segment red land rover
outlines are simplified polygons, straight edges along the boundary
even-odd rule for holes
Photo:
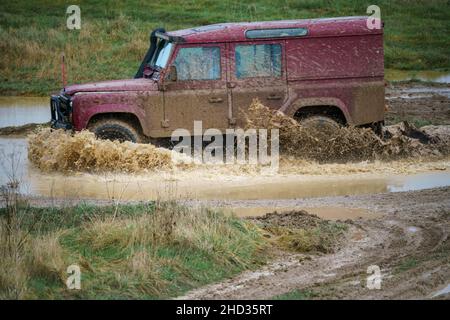
[[[344,17],[336,18],[245,23],[223,23],[170,32],[160,29],[154,30],[150,37],[150,46],[134,79],[119,80],[67,86],[59,94],[51,97],[52,127],[78,130],[89,129],[102,138],[125,140],[139,142],[145,137],[169,137],[174,129],[181,128],[192,130],[194,120],[202,120],[204,129],[215,128],[222,130],[243,125],[240,110],[248,108],[253,98],[257,98],[268,107],[284,112],[307,125],[319,126],[356,125],[380,125],[384,119],[384,84],[383,29],[368,29],[366,22],[367,17]]]

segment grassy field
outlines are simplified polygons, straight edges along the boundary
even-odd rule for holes
[[[79,1],[82,22],[80,30],[67,30],[66,25],[66,14],[67,2],[59,0],[43,0],[29,1],[1,1],[0,8],[0,48],[2,57],[0,63],[0,94],[13,94],[46,95],[61,88],[60,57],[62,52],[66,54],[69,83],[126,78],[132,77],[147,49],[149,31],[160,25],[169,30],[221,22],[326,17],[366,14],[366,8],[374,1],[352,0],[289,0],[279,1],[261,0],[249,1],[227,0],[215,1],[211,0],[119,1]],[[449,70],[450,43],[450,5],[447,0],[397,1],[380,0],[375,3],[381,8],[382,18],[385,22],[385,59],[387,68],[417,70],[429,69]]]
[[[288,227],[279,226],[272,221],[264,222],[238,218],[213,209],[199,207],[191,208],[171,202],[151,202],[143,204],[100,206],[81,204],[76,206],[36,208],[27,205],[27,200],[19,196],[10,185],[0,187],[1,198],[7,205],[0,210],[0,299],[162,299],[178,296],[194,288],[230,277],[244,270],[253,269],[269,261],[275,250],[308,253],[332,253],[348,226],[342,223],[327,221],[302,213],[303,223]],[[69,275],[67,270],[70,265],[77,265],[81,271],[81,290],[68,290],[66,284]]]

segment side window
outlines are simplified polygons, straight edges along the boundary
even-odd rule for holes
[[[261,45],[239,45],[235,47],[236,75],[237,78],[259,77],[281,77],[281,44],[263,44]]]
[[[174,63],[177,69],[177,78],[180,80],[216,80],[221,78],[220,61],[220,47],[190,47],[188,48],[181,48],[178,53]]]

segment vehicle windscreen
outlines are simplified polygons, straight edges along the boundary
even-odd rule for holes
[[[150,68],[151,72],[150,71],[151,77],[148,73],[147,76],[157,80],[159,77],[159,73],[161,69],[165,68],[167,64],[170,57],[171,52],[174,44],[165,39],[160,38],[155,35],[156,32],[165,32],[164,29],[157,29],[152,32],[150,39],[150,47],[145,56],[134,78],[142,78],[145,68]]]
[[[153,68],[151,69],[159,70],[165,67],[167,63],[170,56],[171,51],[173,44],[170,42],[166,40],[158,38],[156,46],[156,49],[152,58],[150,61],[149,66]]]
[[[173,44],[165,40],[161,40],[158,44],[158,49],[155,53],[155,57],[152,59],[153,65],[159,69],[165,68],[169,58]]]

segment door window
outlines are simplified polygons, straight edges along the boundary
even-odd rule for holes
[[[180,80],[216,80],[221,78],[220,61],[220,47],[187,47],[180,49],[174,62],[177,70],[177,78]]]
[[[262,77],[281,77],[281,44],[263,44],[261,45],[239,45],[235,47],[236,75],[237,78]]]

